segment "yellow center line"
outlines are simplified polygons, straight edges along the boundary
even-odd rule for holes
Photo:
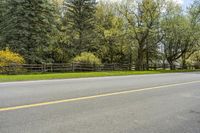
[[[109,93],[97,95],[83,97],[68,99],[53,101],[48,102],[44,102],[33,104],[24,105],[11,107],[0,108],[0,112],[6,111],[10,111],[14,110],[30,108],[42,106],[57,104],[64,103],[72,102],[77,101],[93,99],[98,98],[112,96],[124,94],[126,94],[138,92],[152,90],[164,88],[177,86],[191,84],[196,83],[200,83],[200,81],[191,81],[193,82],[178,83],[166,85],[159,86],[146,88],[134,90],[124,91]]]

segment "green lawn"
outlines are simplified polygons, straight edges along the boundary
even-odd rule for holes
[[[171,73],[176,72],[194,72],[194,70],[180,70],[173,71],[167,70],[161,70],[159,71],[121,71],[97,72],[83,72],[65,73],[48,73],[40,74],[42,73],[34,74],[16,75],[0,75],[0,82],[4,82],[19,81],[37,80],[41,80],[56,79],[60,79],[77,78],[95,77],[113,76],[117,76],[134,75],[151,74]],[[197,70],[195,70],[195,71],[199,71]]]

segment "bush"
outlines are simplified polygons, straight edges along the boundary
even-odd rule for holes
[[[200,62],[196,62],[194,65],[195,69],[200,69]]]
[[[0,67],[3,67],[13,65],[13,66],[15,65],[19,65],[25,63],[25,62],[24,58],[20,55],[16,53],[12,52],[8,49],[4,50],[1,50],[0,53]],[[18,72],[22,70],[20,67],[14,67],[12,68],[8,67],[10,68],[0,69],[1,74],[3,71],[3,73],[7,72],[6,73],[11,71],[14,72]]]
[[[18,64],[16,65],[20,64],[23,64],[25,62],[23,57],[20,55],[16,53],[12,52],[8,49],[0,51],[0,66],[7,66],[11,64]]]
[[[98,65],[96,66],[101,65],[101,60],[92,53],[88,52],[84,52],[82,53],[78,56],[76,56],[73,60],[74,62],[87,64],[94,65]]]

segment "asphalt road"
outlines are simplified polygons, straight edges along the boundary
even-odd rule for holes
[[[76,79],[59,80],[39,81],[4,83],[0,83],[0,133],[200,133],[200,73],[177,73],[175,74],[141,75],[135,76],[110,77],[98,78]]]

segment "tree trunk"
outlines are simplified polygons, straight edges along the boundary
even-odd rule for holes
[[[147,49],[146,56],[146,70],[149,70],[149,51]]]
[[[146,68],[144,69],[149,70],[149,58],[150,60],[149,53],[149,45],[148,40],[147,38],[146,45]]]
[[[137,71],[141,71],[144,70],[143,67],[143,53],[141,47],[138,51],[138,55],[136,63],[136,69]]]
[[[132,58],[132,53],[130,51],[129,56],[129,70],[132,70],[133,59]]]
[[[172,60],[168,59],[168,62],[170,66],[170,70],[175,70],[174,64]]]
[[[83,37],[82,28],[79,32],[79,36],[78,40],[79,38],[78,42],[78,46],[76,46],[77,50],[78,50],[78,54],[83,53],[81,52],[85,52],[85,46],[83,46]]]
[[[186,60],[185,54],[183,54],[182,57],[182,69],[187,69]]]

